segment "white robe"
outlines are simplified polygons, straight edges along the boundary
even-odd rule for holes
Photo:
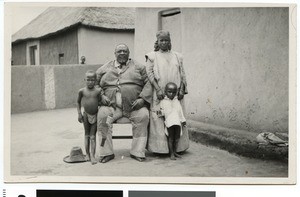
[[[165,97],[160,103],[160,109],[163,117],[164,115],[165,119],[165,126],[168,128],[174,125],[177,125],[181,127],[180,132],[180,135],[182,135],[182,123],[185,122],[186,122],[181,105],[176,96],[173,100],[172,100],[167,97]],[[168,137],[168,135],[167,128],[166,130],[165,128],[165,132]]]

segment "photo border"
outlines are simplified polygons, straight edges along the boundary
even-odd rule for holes
[[[296,122],[296,74],[297,76],[296,61],[297,56],[296,49],[296,4],[250,3],[168,3],[164,2],[158,3],[93,3],[71,2],[61,3],[56,2],[46,3],[10,3],[6,2],[4,5],[4,56],[4,182],[7,183],[89,183],[151,183],[184,184],[271,184],[295,184],[296,182]],[[11,175],[10,162],[11,138],[10,134],[11,128],[11,68],[10,64],[11,50],[11,29],[10,25],[11,15],[10,9],[19,5],[38,6],[63,6],[76,7],[80,6],[85,7],[97,6],[106,7],[183,7],[220,8],[239,7],[289,7],[289,149],[288,178],[274,177],[253,178],[231,177],[137,177],[103,176],[99,177],[81,176],[17,176]]]

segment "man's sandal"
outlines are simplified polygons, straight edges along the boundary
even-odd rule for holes
[[[100,157],[100,158],[99,162],[102,163],[106,163],[111,160],[115,158],[115,156],[113,153],[112,155],[104,156],[105,157]]]
[[[142,162],[146,160],[146,158],[134,156],[135,155],[130,154],[130,157],[140,162]]]

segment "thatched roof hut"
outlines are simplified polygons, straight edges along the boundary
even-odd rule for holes
[[[34,39],[46,37],[69,29],[75,26],[81,25],[90,27],[95,28],[100,28],[104,30],[111,31],[109,30],[118,31],[134,31],[135,8],[106,7],[105,7],[50,7],[36,18],[17,32],[12,36],[12,42],[15,43],[26,40],[30,39]]]

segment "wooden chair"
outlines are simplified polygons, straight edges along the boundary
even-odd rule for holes
[[[123,117],[119,119],[112,125],[114,125],[113,128],[112,139],[132,139],[132,129],[122,129],[122,131],[116,131],[114,128],[115,125],[119,125],[119,124],[123,125],[127,127],[130,125],[131,127],[131,123],[129,119],[125,117]]]

